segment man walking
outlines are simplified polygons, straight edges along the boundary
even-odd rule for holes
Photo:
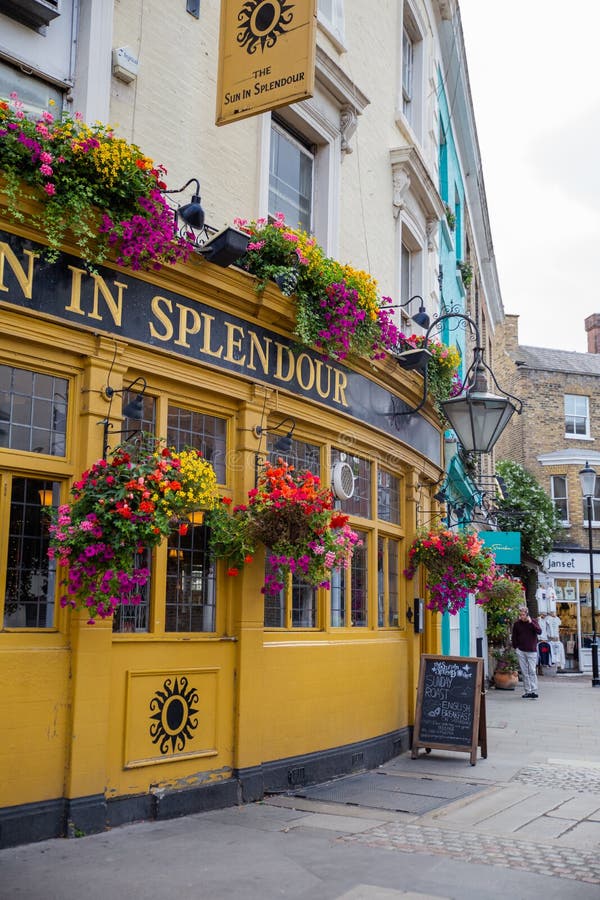
[[[512,635],[512,645],[516,652],[523,679],[525,692],[522,696],[526,699],[538,699],[538,687],[536,670],[537,666],[537,642],[542,630],[536,619],[530,617],[527,606],[520,606],[519,611],[519,619],[513,624]]]

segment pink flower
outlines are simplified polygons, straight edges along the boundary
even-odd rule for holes
[[[44,191],[50,196],[53,196],[56,192],[56,188],[54,184],[50,183],[46,183],[43,187]]]

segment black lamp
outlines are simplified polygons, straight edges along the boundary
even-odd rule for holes
[[[430,333],[444,321],[456,318],[465,322],[472,330],[475,336],[476,345],[474,351],[473,361],[466,374],[461,394],[441,402],[442,409],[464,450],[468,452],[489,453],[503,432],[514,412],[522,413],[522,401],[500,388],[492,371],[484,362],[479,329],[473,319],[461,312],[450,312],[438,317],[428,328],[424,338],[423,349],[427,349]],[[420,403],[413,409],[397,415],[412,415],[424,406],[427,396],[427,365],[425,365],[423,395]],[[490,391],[488,385],[488,374],[499,393],[495,394]]]
[[[430,318],[426,311],[423,298],[419,295],[413,295],[404,303],[380,307],[383,309],[390,309],[403,308],[409,305],[414,300],[419,300],[420,304],[418,312],[412,316],[412,321],[420,327],[424,329],[428,329],[430,325]]]
[[[115,389],[108,385],[104,388],[102,393],[111,403],[115,394],[122,394],[133,389],[136,385],[141,384],[142,386],[135,396],[122,410],[122,417],[140,422],[143,418],[143,403],[147,382],[143,377],[139,376],[129,385],[121,389]],[[103,458],[106,458],[108,450],[108,439],[109,431],[114,434],[119,434],[130,433],[130,429],[114,431],[112,425],[107,415],[107,417],[97,424],[103,424]]]
[[[600,680],[598,660],[598,647],[595,616],[595,600],[592,533],[593,503],[596,493],[596,471],[586,462],[585,468],[578,473],[583,497],[586,501],[587,509],[588,535],[591,605],[592,629],[591,657],[592,663],[592,686],[600,686]]]
[[[200,229],[204,226],[205,218],[205,214],[201,204],[200,189],[199,180],[195,178],[190,178],[182,188],[162,191],[165,194],[170,194],[181,193],[191,184],[195,185],[196,190],[192,197],[190,202],[179,207],[175,210],[176,216],[179,216],[185,224],[192,228]]]
[[[279,429],[286,423],[291,423],[291,427],[285,435],[281,435],[276,441],[274,445],[274,450],[283,453],[289,453],[292,447],[293,435],[296,425],[296,421],[291,417],[287,417],[271,428],[265,428],[260,425],[256,426],[254,430],[256,435],[260,438],[263,434],[272,433],[277,433]]]

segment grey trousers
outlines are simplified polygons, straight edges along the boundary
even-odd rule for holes
[[[524,687],[526,693],[537,693],[538,689],[538,685],[536,669],[538,656],[537,651],[528,652],[517,649],[516,652],[523,679]]]

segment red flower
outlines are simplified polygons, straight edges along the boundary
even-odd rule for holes
[[[230,505],[232,502],[232,498],[227,497],[223,497],[222,499],[221,497],[221,502],[226,505]]]
[[[179,535],[183,536],[187,535],[189,527],[188,523],[181,523],[179,526],[178,531]]]
[[[250,555],[246,555],[243,562],[248,563],[248,564],[253,562],[253,557]]]
[[[235,567],[231,567],[227,570],[226,574],[233,577],[237,576],[239,573],[239,569]]]

